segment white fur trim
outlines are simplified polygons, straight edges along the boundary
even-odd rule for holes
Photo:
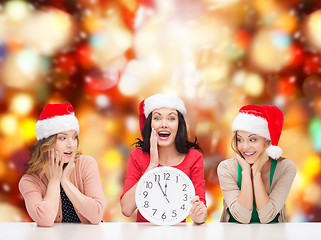
[[[57,116],[53,118],[42,120],[38,120],[38,121],[35,126],[37,139],[40,140],[61,132],[66,131],[73,130],[77,131],[78,134],[79,132],[79,124],[77,118],[72,114],[69,115]]]
[[[162,94],[158,93],[158,94],[153,95],[145,99],[144,104],[144,114],[147,119],[148,116],[153,110],[161,108],[166,108],[175,109],[179,111],[185,118],[186,116],[186,110],[185,106],[183,102],[180,98],[177,97],[172,95]]]
[[[237,131],[238,130],[247,132],[261,136],[269,140],[271,140],[270,133],[269,135],[268,122],[264,118],[256,116],[251,114],[239,113],[235,118],[233,122],[232,128],[233,132]]]
[[[282,150],[279,146],[276,146],[273,145],[269,146],[266,150],[267,155],[271,157],[273,159],[277,159],[281,156],[283,151]]]

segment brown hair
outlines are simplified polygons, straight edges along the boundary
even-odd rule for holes
[[[30,160],[26,163],[27,169],[25,172],[27,174],[36,173],[41,178],[47,170],[48,169],[49,161],[49,151],[55,146],[57,138],[57,134],[56,134],[46,138],[37,141],[30,149],[31,155]],[[75,157],[75,161],[77,161],[79,157],[82,153],[80,151],[76,151]],[[79,140],[78,138],[77,145],[78,146],[79,144]]]

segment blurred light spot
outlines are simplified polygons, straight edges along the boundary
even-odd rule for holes
[[[24,1],[14,0],[16,1],[8,1],[4,6],[4,11],[9,20],[15,21],[19,21],[23,20],[28,16],[30,9],[27,3]]]
[[[17,120],[13,115],[7,114],[5,115],[3,115],[0,119],[0,129],[3,134],[8,135],[12,135],[16,133],[18,125],[18,121]]]
[[[4,183],[2,186],[3,191],[5,192],[9,192],[11,189],[9,185]]]
[[[320,152],[321,152],[321,118],[315,118],[310,121],[309,127],[309,131],[312,137],[315,149]]]
[[[70,16],[65,12],[59,10],[55,8],[49,8],[44,11],[38,11],[28,18],[22,27],[21,34],[26,44],[31,48],[36,49],[39,53],[50,56],[55,53],[63,47],[68,45],[74,33],[74,24]]]
[[[248,74],[246,78],[244,86],[244,90],[248,95],[252,96],[257,97],[261,95],[264,89],[264,84],[263,80],[260,75],[254,74]]]
[[[14,96],[11,101],[11,110],[15,113],[19,115],[25,115],[29,113],[32,110],[33,106],[33,100],[30,95],[24,94],[19,94],[15,96]]]
[[[35,51],[26,49],[26,50],[19,51],[10,55],[7,60],[4,64],[3,75],[3,80],[4,84],[10,87],[13,87],[21,89],[34,87],[34,85],[39,79],[39,78],[43,72],[42,65],[42,60],[39,54]]]
[[[320,173],[321,165],[320,157],[319,156],[315,154],[311,154],[305,159],[304,160],[304,165],[302,170],[302,174],[306,179],[306,180],[310,181]]]
[[[285,33],[280,31],[274,31],[270,29],[263,29],[258,31],[254,37],[252,46],[250,54],[251,56],[251,61],[257,66],[261,68],[261,70],[270,71],[278,71],[289,64],[291,59],[290,44],[289,36]]]
[[[35,130],[36,120],[29,118],[25,120],[24,120],[21,122],[19,130],[20,130],[22,136],[26,141],[33,140],[36,138]]]
[[[144,72],[144,69],[142,65],[139,61],[135,60],[130,60],[132,61],[129,61],[120,79],[119,84],[118,86],[120,91],[125,95],[130,96],[137,94],[141,89],[144,85],[144,80],[143,76]]]
[[[99,94],[95,99],[95,101],[98,107],[101,108],[107,108],[110,104],[110,99],[108,98],[109,97],[103,94]]]
[[[125,121],[126,130],[130,132],[134,132],[138,131],[138,125],[139,125],[137,117],[132,116],[128,116]]]
[[[305,79],[303,83],[303,92],[304,92],[306,96],[313,98],[319,95],[321,95],[321,79],[316,74]]]
[[[306,30],[308,39],[311,44],[321,50],[321,34],[320,30],[321,22],[321,10],[319,10],[314,12],[307,17],[306,26]]]
[[[0,213],[1,211],[0,218],[0,222],[21,222],[22,220],[20,209],[15,206],[11,204],[5,203],[1,203],[0,201]]]
[[[279,49],[283,49],[287,48],[291,44],[291,40],[290,36],[286,33],[281,31],[277,31],[273,33],[272,34],[272,41],[275,47]]]
[[[116,170],[120,168],[122,163],[122,154],[119,150],[115,149],[109,149],[111,150],[107,150],[103,157],[103,164],[104,168],[108,171],[112,171]]]
[[[86,76],[85,77],[86,88],[90,91],[102,91],[110,89],[116,86],[118,82],[119,76],[117,69],[109,68],[97,69],[97,68],[88,72]]]

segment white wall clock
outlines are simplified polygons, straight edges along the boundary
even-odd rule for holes
[[[136,205],[143,217],[152,223],[159,225],[173,225],[181,222],[187,217],[192,206],[190,202],[195,195],[195,190],[193,184],[188,176],[182,171],[176,168],[164,166],[155,168],[145,173],[140,179],[137,185],[135,195]]]

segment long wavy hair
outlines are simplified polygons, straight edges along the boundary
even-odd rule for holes
[[[178,111],[177,110],[178,116],[178,127],[175,139],[175,144],[176,150],[180,153],[187,154],[191,148],[197,149],[198,150],[202,152],[202,150],[197,142],[196,136],[194,142],[190,142],[188,139],[186,123],[183,115]],[[151,127],[152,117],[152,113],[150,113],[146,120],[146,121],[142,130],[142,136],[143,140],[137,138],[135,143],[131,144],[137,147],[141,147],[143,152],[150,154],[150,138],[152,129]]]
[[[50,150],[53,149],[56,143],[57,139],[57,134],[56,134],[46,138],[37,141],[30,149],[30,154],[31,156],[29,160],[26,164],[27,169],[24,173],[30,174],[34,173],[38,174],[41,179],[42,177],[47,170],[49,166],[49,158]],[[75,161],[77,161],[79,157],[82,153],[81,152],[77,150],[75,156]],[[77,142],[77,148],[79,144],[79,138]]]

